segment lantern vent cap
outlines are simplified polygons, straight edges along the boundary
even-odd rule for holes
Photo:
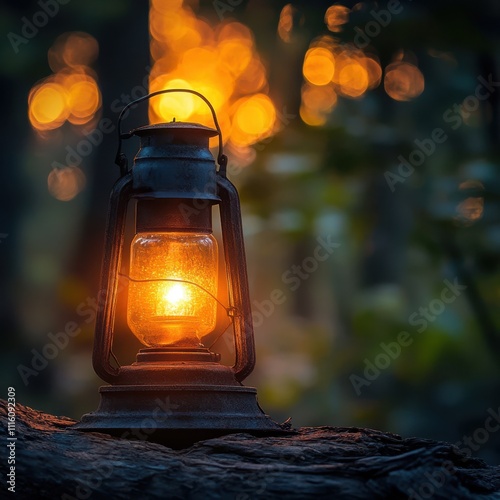
[[[187,132],[203,135],[206,137],[212,137],[218,134],[217,130],[197,123],[173,121],[166,123],[157,123],[155,124],[142,126],[131,131],[129,134],[132,135],[142,136],[157,132],[162,133],[163,131],[166,133],[184,132],[189,133]]]

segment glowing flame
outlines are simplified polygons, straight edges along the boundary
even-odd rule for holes
[[[181,306],[190,300],[190,296],[189,292],[186,288],[182,283],[167,283],[163,295],[163,305],[165,310],[170,312],[164,312],[165,316],[166,315],[172,314],[172,311],[178,311],[178,309],[182,308]]]
[[[218,257],[217,242],[213,235],[180,232],[137,233],[130,246],[130,276],[132,280],[129,285],[128,296],[127,321],[131,329],[141,342],[149,346],[171,345],[198,346],[201,337],[211,332],[216,327],[217,303],[213,297],[217,296]]]
[[[266,70],[256,51],[254,37],[249,28],[238,22],[223,22],[214,28],[198,17],[179,0],[152,0],[150,13],[151,53],[154,62],[150,77],[150,91],[174,88],[186,88],[200,91],[212,104],[217,114],[225,142],[230,141],[234,147],[248,146],[273,134],[276,129],[276,111],[268,95]],[[189,94],[173,93],[150,100],[149,118],[151,123],[171,121],[174,117],[178,120],[198,122],[208,126],[213,126],[211,114],[207,106],[198,98]],[[217,141],[214,137],[210,145],[215,145]]]

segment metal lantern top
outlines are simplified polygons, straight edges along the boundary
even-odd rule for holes
[[[218,150],[217,161],[219,165],[219,175],[226,176],[227,157],[223,153],[223,144],[222,133],[220,128],[215,110],[209,100],[202,94],[196,91],[189,89],[166,89],[151,93],[127,104],[122,110],[119,116],[117,125],[118,133],[118,149],[115,162],[120,168],[122,176],[128,172],[128,161],[121,149],[123,139],[127,139],[133,135],[146,138],[145,142],[141,142],[141,147],[150,145],[152,141],[159,145],[166,145],[170,139],[171,146],[175,144],[180,145],[205,146],[208,150],[208,138],[218,135]],[[121,128],[121,122],[128,108],[143,101],[159,95],[178,92],[190,93],[197,96],[204,101],[209,108],[211,112],[215,127],[215,130],[196,123],[184,122],[176,122],[175,119],[169,123],[162,123],[140,127],[128,133],[122,133]]]
[[[141,141],[140,148],[134,159],[133,178],[134,189],[145,192],[142,197],[190,199],[205,199],[217,202],[221,199],[217,196],[215,160],[209,149],[209,138],[218,134],[217,130],[198,124],[172,121],[174,122],[144,126],[133,130],[128,134],[139,136]]]
[[[158,131],[158,135],[168,134],[170,133],[178,137],[182,137],[183,132],[186,139],[189,135],[189,140],[191,143],[193,136],[208,137],[213,137],[217,135],[218,131],[214,129],[197,123],[177,121],[175,119],[167,123],[160,123],[142,126],[130,132],[132,134],[140,136],[147,135],[154,135],[154,133]]]

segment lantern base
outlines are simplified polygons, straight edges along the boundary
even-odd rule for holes
[[[219,362],[221,357],[220,354],[212,352],[208,349],[204,347],[193,348],[177,347],[170,347],[152,348],[141,349],[137,355],[137,363],[172,362],[181,362],[185,361],[189,362],[193,361],[212,362]]]
[[[83,431],[100,432],[124,438],[148,440],[161,443],[174,448],[184,448],[198,441],[233,433],[244,432],[256,435],[280,435],[292,433],[270,419],[262,410],[258,404],[255,389],[243,386],[185,385],[146,386],[142,385],[118,385],[100,387],[101,401],[97,411],[84,415],[80,423],[76,424],[74,428]]]

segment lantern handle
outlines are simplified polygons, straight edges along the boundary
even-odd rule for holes
[[[121,128],[121,121],[126,110],[132,106],[150,98],[163,94],[177,92],[182,92],[194,94],[203,100],[210,109],[218,136],[218,152],[217,161],[219,165],[219,173],[224,177],[226,176],[227,156],[223,154],[223,141],[222,134],[214,107],[204,95],[194,90],[188,89],[177,88],[175,89],[165,89],[153,92],[128,103],[123,107],[119,115],[117,124],[118,134],[118,151],[114,162],[120,167],[120,171],[122,176],[126,175],[128,171],[128,160],[126,156],[122,151],[122,140],[130,138],[133,134],[129,133],[122,133]]]

